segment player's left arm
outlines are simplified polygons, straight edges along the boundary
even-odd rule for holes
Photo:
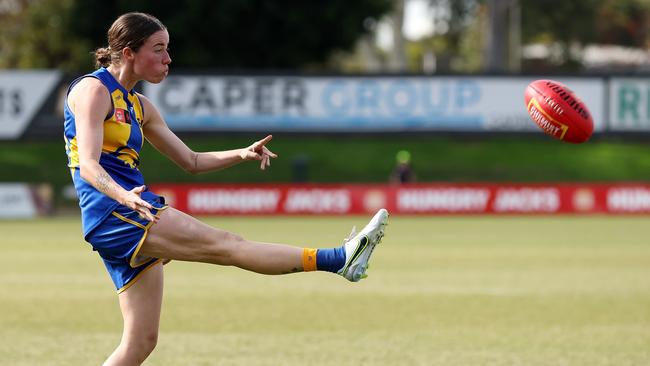
[[[143,105],[144,113],[143,129],[145,137],[157,150],[166,156],[184,170],[192,174],[221,170],[245,161],[254,160],[260,161],[260,168],[264,169],[270,165],[270,159],[278,157],[265,146],[272,138],[271,134],[245,148],[224,151],[202,152],[196,152],[191,149],[177,136],[171,131],[158,110],[145,96],[138,94]]]

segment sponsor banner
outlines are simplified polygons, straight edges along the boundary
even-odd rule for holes
[[[266,215],[270,214],[309,215],[369,214],[385,206],[392,214],[413,214],[436,215],[461,214],[650,214],[650,184],[620,184],[413,184],[401,186],[383,185],[324,184],[234,185],[194,184],[189,185],[173,184],[150,184],[152,190],[165,197],[169,204],[191,214],[202,215]]]
[[[646,185],[631,185],[633,186],[617,187],[611,187],[607,192],[606,200],[606,205],[608,212],[615,213],[650,213],[650,186]]]
[[[457,131],[474,132],[497,131],[538,131],[526,111],[523,94],[526,86],[535,78],[525,77],[358,77],[223,76],[198,75],[194,76],[171,76],[161,84],[146,84],[143,91],[159,108],[171,128],[177,131],[248,131],[252,130],[277,131],[389,132],[394,131]],[[597,132],[603,131],[604,125],[603,101],[605,97],[605,80],[601,78],[556,78],[572,88],[590,108]]]
[[[615,131],[650,131],[650,78],[612,78],[609,84],[609,112],[610,130]]]
[[[0,186],[0,219],[19,218],[31,218],[36,216],[38,212],[36,204],[29,186],[25,184],[15,183],[2,183]]]
[[[61,73],[55,70],[39,71],[30,71],[2,70],[0,73],[0,140],[5,139],[16,139],[20,137],[33,119],[46,100],[52,93],[56,87],[61,77]]]

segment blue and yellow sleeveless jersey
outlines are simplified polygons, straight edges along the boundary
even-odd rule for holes
[[[86,77],[93,77],[99,79],[108,90],[111,97],[113,109],[103,123],[103,144],[99,163],[116,182],[126,190],[130,190],[138,186],[144,185],[144,179],[138,168],[140,163],[139,154],[144,142],[142,127],[143,117],[143,108],[140,100],[133,90],[128,91],[119,84],[106,68],[100,68],[94,72],[83,76],[73,81],[68,89],[68,93],[77,82]],[[76,132],[75,117],[69,108],[66,97],[64,112],[65,121],[64,128],[65,147],[68,159],[68,164],[79,199],[82,217],[84,238],[120,204],[96,189],[92,185],[81,178],[80,174]],[[144,200],[156,195],[146,190],[142,195]]]

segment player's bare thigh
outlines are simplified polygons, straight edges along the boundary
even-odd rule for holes
[[[141,255],[152,257],[178,260],[204,262],[227,265],[232,265],[232,255],[243,241],[240,236],[223,230],[212,227],[170,206],[159,214],[160,220],[151,226],[139,253]]]

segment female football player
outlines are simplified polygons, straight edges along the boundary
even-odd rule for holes
[[[206,225],[196,219],[165,204],[164,199],[146,188],[144,179],[138,168],[140,164],[139,152],[145,138],[159,151],[189,173],[196,173],[220,170],[245,161],[258,161],[262,170],[270,165],[270,159],[278,157],[266,146],[272,140],[270,135],[244,148],[226,151],[196,152],[187,147],[168,127],[155,106],[144,96],[132,90],[139,80],[159,84],[167,76],[171,60],[168,49],[169,37],[166,27],[155,17],[141,13],[128,13],[118,17],[108,31],[108,47],[97,49],[95,53],[98,69],[73,81],[69,87],[65,105],[65,139],[68,164],[79,199],[84,237],[100,255],[117,290],[124,322],[121,342],[104,365],[140,365],[153,350],[157,341],[163,290],[163,261],[174,260],[201,262],[232,266],[264,274],[283,274],[306,271],[321,270],[337,273],[351,281],[357,281],[364,277],[370,255],[383,236],[388,214],[386,210],[380,210],[360,233],[351,236],[341,247],[326,249],[313,249],[249,241],[239,235]]]

